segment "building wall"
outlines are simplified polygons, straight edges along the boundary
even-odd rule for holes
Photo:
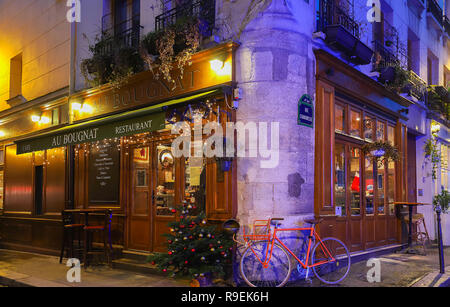
[[[67,9],[65,1],[53,0],[34,0],[30,1],[0,1],[0,8],[0,111],[9,108],[6,100],[10,99],[9,95],[10,77],[10,59],[22,53],[23,72],[22,79],[22,94],[28,101],[65,87],[69,85],[70,34],[70,26],[66,18]]]

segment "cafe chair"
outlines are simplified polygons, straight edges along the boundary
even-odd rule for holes
[[[80,224],[74,223],[74,215],[71,213],[63,210],[61,214],[62,215],[63,237],[59,262],[61,263],[64,256],[64,253],[66,250],[67,258],[74,258],[74,241],[76,236],[78,240],[78,245],[77,252],[82,251],[81,244],[81,238],[84,224]]]
[[[96,255],[104,255],[106,261],[111,268],[112,266],[112,253],[111,244],[108,245],[108,238],[110,233],[110,229],[112,220],[112,210],[106,210],[103,219],[103,225],[86,225],[83,227],[84,231],[84,238],[85,242],[84,249],[84,257],[83,261],[85,270],[89,264],[89,257]],[[102,241],[103,241],[103,248],[98,249],[93,247],[93,239],[95,233],[99,233]]]
[[[426,244],[431,244],[431,241],[426,227],[425,220],[423,214],[419,213],[413,215],[412,220],[413,228],[412,232],[412,236],[413,240],[414,240],[425,248]],[[405,222],[409,223],[409,216],[405,216]]]

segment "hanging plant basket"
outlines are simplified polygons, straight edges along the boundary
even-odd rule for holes
[[[381,166],[385,163],[396,162],[400,160],[400,155],[398,151],[397,147],[386,141],[376,141],[376,142],[365,144],[362,148],[363,153],[371,157],[372,161],[376,163]]]

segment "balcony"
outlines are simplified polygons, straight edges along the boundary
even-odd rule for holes
[[[409,72],[408,70],[409,78],[408,82],[409,84],[402,90],[404,91],[411,96],[416,98],[421,101],[425,100],[425,96],[427,91],[427,86],[426,82],[422,79],[414,72],[410,70]]]
[[[373,47],[375,55],[373,63],[373,70],[376,71],[380,72],[380,73],[386,70],[387,68],[392,67],[400,66],[400,62],[396,55],[389,49],[385,47],[385,44],[377,40],[376,40],[374,41],[373,42]]]
[[[319,10],[317,13],[317,31],[320,31],[326,34],[326,43],[335,47],[344,53],[353,63],[361,65],[369,64],[373,54],[372,50],[360,41],[360,30],[359,25],[348,13],[349,9],[339,6],[337,2],[333,0],[320,0],[319,5]]]
[[[112,25],[112,15],[105,15],[102,19],[102,40],[95,46],[97,54],[106,55],[112,55],[114,51],[118,49],[127,48],[138,49],[140,41],[140,34],[142,26],[140,24],[140,15],[136,15],[129,19],[119,23]]]
[[[433,85],[428,87],[427,97],[426,104],[429,110],[439,117],[444,120],[448,123],[450,120],[450,93],[445,87]]]
[[[443,21],[444,27],[445,33],[446,31],[447,36],[450,36],[450,21],[448,17],[446,16],[444,16]]]
[[[431,17],[435,22],[438,30],[442,28],[444,24],[443,19],[443,11],[436,0],[428,0],[427,3],[427,13],[428,17]]]
[[[188,3],[174,8],[160,15],[155,18],[155,27],[156,31],[163,30],[170,26],[175,25],[177,21],[182,20],[188,18],[198,19],[200,23],[200,29],[202,36],[207,37],[212,35],[213,30],[215,26],[215,0],[196,0],[188,2]]]

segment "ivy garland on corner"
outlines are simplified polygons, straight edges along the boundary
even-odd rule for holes
[[[380,166],[386,163],[392,162],[396,162],[400,160],[400,155],[396,146],[392,145],[389,141],[383,141],[379,140],[372,143],[368,143],[362,146],[362,151],[365,155],[369,155],[374,163]]]

